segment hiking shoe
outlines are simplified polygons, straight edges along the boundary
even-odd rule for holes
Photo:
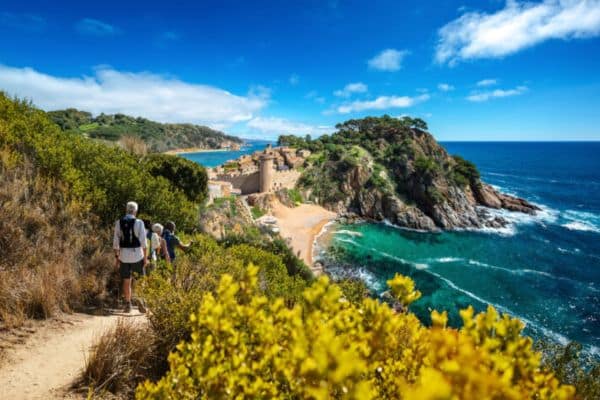
[[[142,299],[137,299],[135,300],[136,306],[137,306],[140,313],[146,313],[146,308]]]
[[[130,313],[131,311],[131,302],[127,302],[123,311],[125,313]]]

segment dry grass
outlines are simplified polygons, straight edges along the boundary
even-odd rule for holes
[[[145,156],[148,152],[148,148],[145,142],[140,138],[136,136],[126,135],[121,137],[119,141],[119,145],[124,149],[136,155],[141,156]]]
[[[148,324],[124,319],[120,319],[113,329],[106,332],[96,340],[90,355],[86,361],[84,373],[76,386],[101,397],[108,392],[126,398],[131,398],[138,383],[150,377],[156,358],[153,333]]]
[[[113,259],[106,250],[108,241],[107,233],[95,231],[95,219],[82,207],[68,199],[65,188],[51,180],[43,179],[36,175],[32,166],[27,163],[12,167],[0,153],[0,327],[9,328],[20,326],[26,318],[48,318],[61,311],[68,312],[86,305],[101,303],[107,296],[106,289],[108,280],[113,272]]]

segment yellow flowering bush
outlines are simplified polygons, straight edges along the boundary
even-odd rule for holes
[[[415,289],[415,285],[414,281],[410,278],[399,274],[396,274],[393,279],[387,281],[387,285],[389,286],[393,296],[395,300],[399,302],[402,306],[407,307],[412,303],[417,300],[421,297],[421,292]]]
[[[540,356],[531,349],[531,339],[521,336],[522,323],[505,315],[500,317],[492,307],[475,317],[472,308],[463,311],[464,329],[457,330],[446,327],[447,314],[434,312],[432,316],[433,326],[426,329],[412,313],[396,313],[386,304],[366,297],[359,305],[347,301],[338,286],[323,277],[303,291],[304,300],[289,308],[280,297],[271,301],[259,288],[258,268],[250,265],[238,282],[227,274],[223,275],[216,292],[204,295],[198,309],[190,316],[191,340],[181,342],[169,357],[170,371],[156,383],[146,382],[139,386],[136,393],[137,399],[260,398],[311,399],[345,398],[353,399],[573,399],[574,388],[560,385],[553,375],[540,369]]]

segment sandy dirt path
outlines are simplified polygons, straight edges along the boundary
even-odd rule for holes
[[[321,271],[314,270],[312,260],[313,245],[316,235],[320,232],[324,225],[336,217],[336,213],[329,211],[318,205],[302,204],[293,208],[289,208],[278,202],[273,206],[273,216],[277,218],[282,237],[289,239],[292,249],[296,252],[300,252],[300,256],[311,269],[318,275]]]
[[[95,316],[84,314],[76,314],[64,316],[57,321],[40,326],[21,343],[13,346],[4,351],[3,358],[0,362],[0,399],[21,400],[78,398],[79,396],[68,393],[69,387],[83,369],[85,360],[95,339],[115,324],[120,317],[134,318],[142,320],[146,318],[135,310],[128,315],[116,313],[109,316]]]

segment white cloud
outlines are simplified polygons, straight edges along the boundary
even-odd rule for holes
[[[119,33],[121,31],[114,26],[99,20],[88,18],[84,18],[79,21],[75,26],[75,27],[80,33],[89,35],[98,36],[111,36]]]
[[[293,86],[297,85],[299,83],[300,79],[299,75],[298,75],[294,73],[289,77],[289,83]]]
[[[346,85],[343,89],[337,90],[334,93],[335,96],[342,97],[349,97],[354,93],[364,93],[368,91],[368,86],[365,84],[361,82],[356,82],[354,83],[350,83]]]
[[[269,94],[267,88],[257,87],[246,96],[239,96],[216,87],[205,85],[187,83],[177,79],[145,72],[136,73],[119,71],[106,67],[96,69],[94,76],[66,78],[48,75],[29,68],[16,68],[0,65],[0,88],[12,95],[29,98],[39,107],[46,110],[52,110],[73,107],[95,113],[122,113],[134,116],[141,116],[161,122],[185,122],[206,124],[212,126],[221,126],[252,119],[255,113],[266,106]]]
[[[482,87],[492,86],[497,84],[497,80],[495,79],[484,79],[477,82],[476,85]]]
[[[353,112],[358,112],[368,110],[381,110],[393,108],[404,108],[409,107],[421,102],[428,100],[431,97],[427,94],[423,94],[415,97],[403,96],[380,96],[374,100],[356,101],[338,106],[336,110],[341,114],[347,114]]]
[[[441,83],[437,86],[440,91],[442,91],[446,92],[451,91],[455,89],[454,86],[451,85],[446,83]]]
[[[284,134],[303,135],[309,134],[318,136],[319,135],[333,131],[332,127],[324,126],[316,126],[288,120],[283,118],[273,117],[256,117],[247,122],[247,127],[261,132],[274,137]]]
[[[396,71],[401,69],[402,65],[403,58],[408,54],[408,51],[401,51],[394,49],[385,49],[367,62],[370,68],[385,71]]]
[[[540,3],[522,2],[507,0],[505,7],[494,13],[469,12],[444,26],[438,31],[439,37],[435,57],[437,62],[453,65],[462,60],[502,57],[551,39],[566,39],[592,37],[600,34],[600,0],[545,0]]]
[[[467,97],[467,100],[474,102],[483,102],[495,98],[500,98],[513,96],[520,95],[526,92],[529,89],[525,86],[519,86],[512,89],[503,90],[505,89],[496,89],[492,91],[478,92],[473,93]]]

